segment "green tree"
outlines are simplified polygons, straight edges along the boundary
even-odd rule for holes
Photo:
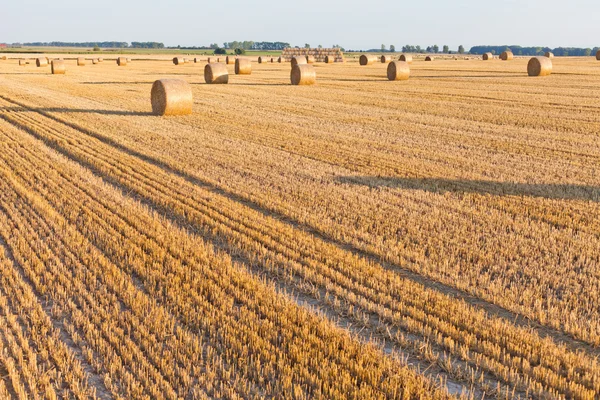
[[[438,53],[439,51],[439,47],[438,45],[434,45],[433,44],[432,49],[434,53]]]
[[[463,45],[460,45],[458,48],[458,53],[460,54],[464,54],[465,50]]]
[[[383,43],[381,46],[381,51],[384,52],[386,51],[386,47]]]
[[[444,53],[448,54],[449,52],[449,47],[448,45],[444,45],[443,48],[443,53]]]
[[[307,47],[307,49],[311,47],[310,44],[306,43],[304,46],[306,49]]]
[[[322,48],[324,47],[320,44],[319,43],[318,48],[322,49],[320,48]]]
[[[237,48],[234,50],[235,54],[239,55],[243,55],[246,54],[246,53],[245,49],[239,48]]]
[[[589,56],[592,54],[592,50],[593,49],[588,48],[584,49],[584,56],[588,57]]]
[[[390,52],[394,52],[396,51],[395,49],[395,45],[390,45],[389,50],[390,48]]]

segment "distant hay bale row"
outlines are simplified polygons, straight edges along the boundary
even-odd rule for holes
[[[154,82],[151,91],[151,100],[152,110],[154,114],[163,116],[168,115],[187,115],[192,113],[193,99],[191,86],[185,81],[177,79],[162,79]]]
[[[307,56],[311,57],[312,62],[325,62],[325,58],[329,56],[331,58],[332,56],[335,62],[344,62],[344,56],[342,51],[338,48],[324,49],[306,48],[302,49],[290,48],[283,49],[281,57],[283,57],[284,61],[289,62],[291,61],[293,57],[300,56]]]
[[[250,75],[252,72],[252,67],[250,59],[246,58],[236,58],[235,61],[235,74],[238,75]]]
[[[316,72],[313,65],[305,64],[298,64],[292,66],[290,77],[291,83],[293,85],[313,85],[316,81]]]
[[[204,76],[206,84],[227,84],[229,79],[228,71],[226,65],[222,63],[211,63],[206,65],[204,71]]]
[[[510,51],[505,51],[501,53],[500,58],[501,60],[505,61],[509,61],[514,59],[514,54]]]
[[[61,74],[65,74],[66,72],[66,66],[63,60],[52,60],[51,65],[51,73],[55,75]]]
[[[487,52],[482,55],[482,59],[485,61],[494,59],[493,58],[493,54],[491,52]]]
[[[551,74],[553,65],[551,59],[548,57],[532,57],[528,63],[527,70],[529,76],[547,76]]]
[[[370,65],[376,62],[377,62],[378,58],[376,55],[368,55],[362,54],[359,59],[359,64],[362,66]]]
[[[390,81],[404,80],[408,80],[410,76],[410,67],[408,63],[404,61],[391,61],[388,65],[387,72],[387,76]]]

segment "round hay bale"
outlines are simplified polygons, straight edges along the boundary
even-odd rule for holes
[[[285,61],[283,57],[280,56],[278,59],[278,63],[283,63]]]
[[[500,58],[501,60],[506,61],[513,60],[514,58],[514,54],[510,51],[505,51],[501,53]]]
[[[103,61],[103,58],[99,58],[96,60],[100,63],[104,62]]]
[[[26,66],[28,64],[27,60],[21,59],[19,61],[19,65],[22,66]]]
[[[485,61],[486,60],[492,60],[493,58],[493,54],[491,52],[487,52],[482,55],[482,59]]]
[[[408,63],[403,61],[391,61],[388,65],[387,71],[387,75],[388,79],[392,81],[403,80],[408,80],[410,76],[410,67]]]
[[[551,52],[546,52],[545,55],[545,57],[549,58],[553,58],[555,57],[553,53]]]
[[[0,60],[2,60],[6,61],[7,60],[7,56],[2,56],[1,58],[0,56]]]
[[[328,55],[326,57],[325,55],[325,60],[324,60],[326,64],[329,64],[334,63],[335,59],[335,57]]]
[[[250,75],[252,72],[252,67],[250,59],[246,58],[237,58],[235,61],[235,74],[238,75]]]
[[[177,79],[162,79],[154,82],[151,91],[151,101],[153,114],[162,116],[169,115],[187,115],[192,113],[193,98],[191,86],[185,81]]]
[[[127,63],[131,63],[132,59],[131,61],[131,58],[126,58]]]
[[[98,60],[96,59],[92,59],[92,64],[94,65],[98,64]]]
[[[299,64],[292,67],[290,78],[292,85],[313,85],[316,81],[316,72],[313,65],[305,64]]]
[[[392,57],[390,56],[382,55],[380,58],[381,63],[388,63],[392,61]]]
[[[549,76],[552,72],[552,62],[550,58],[544,57],[532,57],[528,63],[527,70],[529,76]]]
[[[126,66],[127,64],[127,59],[124,57],[118,57],[116,61],[118,66]]]
[[[207,59],[207,63],[209,63],[210,65],[211,61],[211,57],[208,57]]]
[[[86,62],[85,58],[81,57],[78,57],[77,60],[77,66],[85,66],[86,64]]]
[[[275,63],[276,59],[273,57],[270,59],[271,63]]]
[[[306,58],[306,60],[308,64],[312,64],[315,63],[315,56],[313,55],[307,55]]]
[[[599,60],[600,60],[600,50],[598,50],[596,54],[596,59]]]
[[[36,59],[36,65],[37,67],[48,66],[48,59],[45,57],[41,57]]]
[[[370,65],[376,62],[377,60],[377,56],[373,55],[368,55],[362,54],[359,59],[359,63],[361,66]]]
[[[409,63],[409,64],[413,62],[413,59],[412,55],[406,54],[401,54],[399,58],[399,61],[403,61]]]
[[[231,65],[235,64],[235,58],[232,56],[227,56],[225,60],[225,62],[227,65]]]
[[[222,63],[212,63],[205,66],[204,72],[205,82],[208,84],[228,84],[228,71],[226,65]]]
[[[258,59],[258,63],[260,64],[269,62],[268,61],[268,57],[264,56],[259,56]]]
[[[173,59],[173,63],[174,65],[178,65],[185,64],[185,60],[181,57],[174,57]]]
[[[425,59],[425,61],[433,61],[434,59],[434,57],[432,56],[426,56]]]
[[[291,63],[292,67],[299,65],[304,65],[308,63],[307,61],[307,57],[305,56],[296,56],[291,59]]]
[[[66,66],[63,60],[53,60],[51,63],[51,73],[54,74],[65,74],[66,72]]]

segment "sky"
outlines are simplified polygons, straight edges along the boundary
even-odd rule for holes
[[[509,45],[563,47],[600,47],[600,0],[454,0],[416,0],[410,1],[388,0],[287,0],[225,1],[171,0],[159,2],[155,0],[2,0],[0,7],[0,43],[65,41],[71,42],[120,41],[157,41],[169,46],[199,46],[234,41],[279,41],[301,46],[307,43],[313,47],[339,45],[347,49],[367,49],[393,45],[398,49],[407,44],[426,46],[435,44],[455,49],[461,44],[468,48],[474,45]]]

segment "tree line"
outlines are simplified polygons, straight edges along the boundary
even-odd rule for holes
[[[11,47],[24,47],[22,46],[31,47],[89,47],[96,48],[94,47],[103,48],[156,48],[160,49],[165,47],[163,43],[157,42],[131,42],[131,44],[124,42],[109,41],[105,42],[58,42],[39,42],[17,43],[13,43]]]
[[[511,51],[516,55],[533,56],[545,54],[547,52],[551,52],[558,56],[589,56],[596,53],[598,51],[598,47],[592,48],[558,47],[559,48],[539,47],[522,47],[517,45],[505,46],[491,46],[475,46],[471,48],[469,52],[472,54],[482,54],[488,52],[495,54],[500,54],[507,50]]]
[[[223,43],[223,49],[231,49],[254,50],[282,50],[287,47],[290,47],[290,44],[285,42],[265,42],[243,41],[235,41]],[[215,49],[220,47],[216,44],[211,44],[210,47]]]

